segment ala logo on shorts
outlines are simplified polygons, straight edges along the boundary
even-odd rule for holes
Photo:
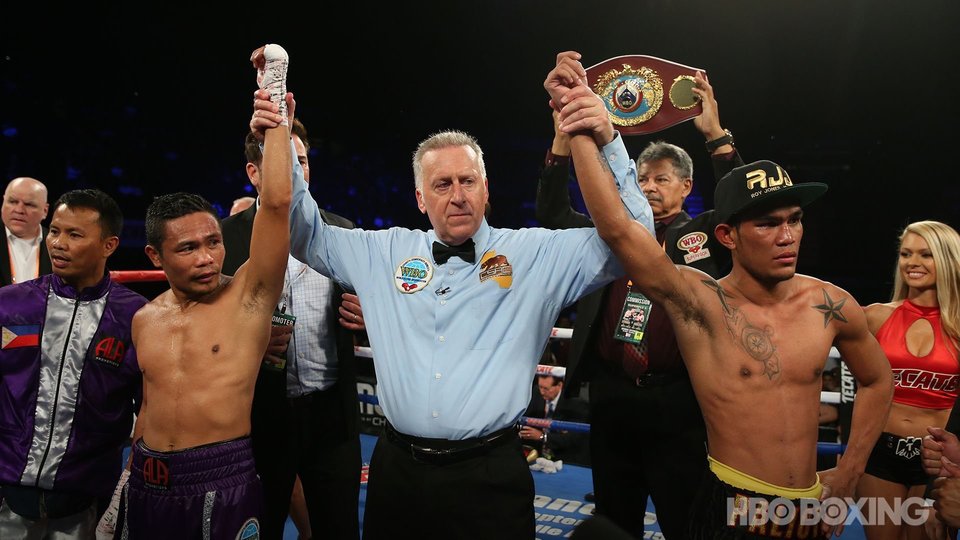
[[[704,247],[708,239],[707,235],[703,232],[698,231],[683,236],[677,242],[677,247],[682,250],[687,252],[684,256],[684,260],[686,264],[710,257],[710,253],[708,248]]]
[[[259,540],[260,536],[259,521],[255,518],[250,518],[244,523],[235,539],[238,540]]]
[[[402,262],[397,269],[395,275],[395,285],[400,292],[407,294],[411,294],[421,290],[431,281],[433,274],[433,267],[430,262],[421,257],[411,257]]]

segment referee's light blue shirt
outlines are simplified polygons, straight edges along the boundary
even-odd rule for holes
[[[535,228],[515,230],[492,228],[484,220],[474,236],[477,262],[470,264],[455,256],[443,265],[435,265],[431,254],[436,232],[395,228],[380,231],[350,230],[324,224],[303,179],[302,170],[294,159],[294,183],[291,213],[291,252],[293,256],[359,294],[374,358],[380,405],[390,423],[400,432],[414,436],[457,440],[485,435],[514,424],[529,404],[536,365],[561,309],[624,274],[619,262],[593,228],[550,230]],[[617,182],[621,197],[631,215],[653,232],[652,212],[637,183],[635,165],[618,136],[602,150]]]

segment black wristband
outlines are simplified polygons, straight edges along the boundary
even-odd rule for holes
[[[551,150],[548,149],[545,159],[545,167],[549,167],[555,165],[559,165],[568,166],[570,161],[570,156],[558,155],[553,154]]]
[[[705,143],[706,148],[709,153],[712,153],[722,146],[729,144],[732,145],[734,144],[734,139],[732,133],[728,130],[724,129],[725,135],[713,140],[709,141]]]

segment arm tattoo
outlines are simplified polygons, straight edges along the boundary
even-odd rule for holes
[[[702,280],[703,284],[717,293],[723,312],[725,325],[729,333],[739,345],[749,356],[763,365],[762,373],[772,380],[778,377],[781,370],[779,358],[771,338],[773,331],[772,327],[759,328],[750,323],[739,308],[728,301],[735,299],[714,280]]]
[[[821,311],[824,317],[824,327],[826,328],[831,320],[837,320],[843,322],[849,322],[842,313],[841,310],[847,298],[845,298],[835,303],[829,296],[825,288],[823,289],[824,303],[819,305],[811,306],[816,310]]]
[[[719,283],[713,280],[702,280],[701,282],[709,288],[714,290],[719,297],[720,301],[725,317],[730,317],[735,308],[734,308],[727,303],[727,298],[733,298],[727,294],[725,290],[719,285]]]
[[[613,176],[613,173],[602,151],[598,148],[596,155],[598,161],[600,165],[604,172],[609,173]]]

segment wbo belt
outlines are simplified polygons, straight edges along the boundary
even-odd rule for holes
[[[386,439],[396,446],[411,453],[414,459],[422,462],[440,465],[454,463],[486,454],[494,448],[512,440],[519,440],[516,430],[511,426],[481,437],[459,440],[428,439],[409,436],[396,431],[390,423],[386,423],[385,430]]]

